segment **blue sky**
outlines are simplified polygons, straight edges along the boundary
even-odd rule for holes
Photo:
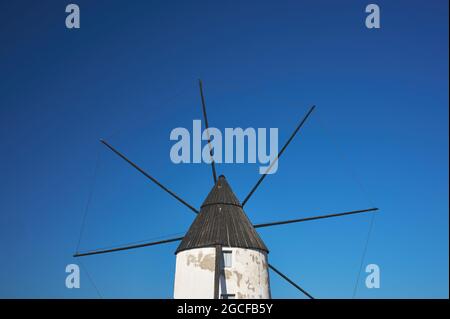
[[[375,263],[381,267],[381,289],[365,289],[363,271],[355,298],[448,298],[448,1],[376,1],[381,8],[381,30],[365,29],[365,1],[276,1],[76,1],[81,10],[81,29],[65,29],[65,1],[2,1],[0,5],[0,84],[1,175],[0,197],[0,297],[25,297],[98,298],[94,284],[103,298],[170,298],[172,294],[176,243],[82,259],[81,289],[65,289],[65,265],[80,262],[70,256],[75,252],[88,196],[92,194],[79,249],[89,249],[148,239],[165,238],[186,232],[195,215],[160,190],[97,142],[103,137],[188,201],[198,208],[212,186],[210,168],[205,164],[175,165],[170,160],[170,131],[176,127],[192,127],[192,120],[201,118],[197,79],[203,78],[211,127],[278,127],[281,145],[312,103],[318,107],[281,159],[277,174],[267,177],[244,209],[254,223],[373,207],[382,209],[375,217],[364,264]],[[317,298],[352,298],[370,223],[370,214],[259,229],[270,252],[268,260]],[[220,164],[217,170],[225,175],[241,201],[259,177],[257,164]],[[300,298],[299,292],[271,272],[271,289],[274,298]]]

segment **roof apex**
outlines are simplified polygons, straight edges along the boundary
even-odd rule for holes
[[[231,205],[242,206],[232,190],[226,179],[224,175],[220,175],[216,183],[210,192],[201,206],[202,207],[209,205],[218,204],[229,204]]]

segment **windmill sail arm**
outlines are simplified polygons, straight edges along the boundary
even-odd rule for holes
[[[154,183],[173,197],[197,214],[199,213],[199,211],[176,194],[172,191],[166,187],[153,177],[141,168],[112,146],[106,141],[105,140],[101,140],[99,141],[111,150],[117,155],[127,162],[136,169],[142,174],[148,178]]]
[[[214,161],[210,135],[209,130],[209,126],[206,109],[206,105],[203,90],[203,85],[201,80],[199,80],[199,86],[201,98],[203,115],[207,134],[208,144],[210,152],[211,160],[212,171],[214,184],[218,183],[217,182],[217,177],[215,165],[215,161]]]
[[[370,208],[368,209],[351,211],[347,212],[316,216],[297,219],[293,219],[289,220],[273,222],[268,223],[256,224],[252,225],[256,228],[267,227],[286,224],[302,222],[320,219],[321,219],[344,216],[349,215],[363,213],[371,212],[375,212],[379,210],[378,208]]]
[[[314,297],[290,279],[284,274],[280,272],[280,271],[270,264],[268,264],[269,268],[271,269],[281,277],[284,279],[293,286],[299,290],[309,298],[312,299],[314,299]]]
[[[215,260],[214,281],[214,299],[219,299],[220,291],[220,280],[222,265],[223,264],[222,257],[223,259],[222,246],[220,245],[216,245],[215,248]]]
[[[182,237],[176,237],[178,238],[174,238],[158,241],[144,243],[132,245],[118,247],[106,249],[100,249],[77,253],[72,256],[74,257],[80,257],[92,255],[109,253],[114,252],[139,248],[158,245],[161,244],[169,243],[182,240],[184,238]]]
[[[287,147],[293,139],[304,124],[308,118],[315,108],[314,104],[303,118],[282,148],[275,159],[265,172],[253,187],[249,193],[245,198],[242,203],[242,206],[244,206],[268,174],[267,173],[271,170],[273,166],[278,160],[284,152]]]

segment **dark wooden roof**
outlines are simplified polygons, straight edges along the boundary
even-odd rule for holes
[[[241,205],[223,175],[221,175],[202,205],[199,213],[175,252],[202,247],[210,247],[219,244],[225,247],[234,247],[256,249],[268,252],[267,248],[243,210]]]

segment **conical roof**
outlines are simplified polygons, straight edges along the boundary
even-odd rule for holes
[[[225,247],[236,247],[262,250],[267,252],[269,251],[244,212],[240,203],[222,174],[202,205],[199,213],[178,247],[176,253],[185,250],[203,247],[211,247],[217,245],[221,245]]]

